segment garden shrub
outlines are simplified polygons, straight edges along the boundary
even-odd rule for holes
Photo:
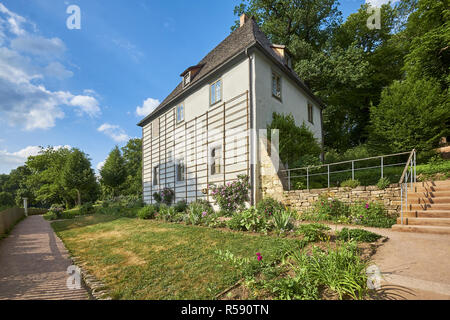
[[[340,186],[343,187],[355,188],[361,185],[361,184],[359,180],[348,179],[348,180],[343,181]]]
[[[161,204],[159,208],[159,211],[155,213],[155,218],[168,222],[180,222],[184,220],[185,216],[183,213],[177,212],[173,206],[169,206],[165,204]]]
[[[396,222],[396,218],[389,216],[383,204],[375,202],[367,202],[361,201],[350,205],[350,210],[353,223],[370,227],[387,228],[391,228]]]
[[[323,241],[329,238],[327,233],[330,229],[329,227],[323,224],[317,223],[312,223],[310,224],[303,224],[299,225],[297,230],[296,233],[304,236],[304,240],[310,242]]]
[[[234,212],[245,209],[245,204],[249,199],[249,192],[250,188],[249,181],[249,177],[246,175],[239,175],[237,181],[229,182],[225,185],[216,186],[210,184],[211,194],[215,202],[223,212],[230,216]]]
[[[271,225],[264,215],[265,214],[260,212],[254,207],[250,207],[250,208],[241,212],[235,212],[232,217],[227,223],[228,227],[233,230],[251,231],[260,232],[265,232],[270,231]]]
[[[378,189],[382,190],[389,186],[390,184],[390,180],[388,178],[384,177],[382,178],[380,178],[377,184]]]
[[[153,205],[148,205],[139,209],[139,210],[137,213],[137,217],[140,219],[153,219],[157,211],[157,207]]]
[[[175,210],[178,212],[185,212],[188,206],[187,202],[185,201],[187,200],[182,200],[178,201],[175,205]]]
[[[168,188],[164,188],[161,192],[160,194],[161,196],[161,201],[165,204],[169,206],[170,204],[171,206],[174,196],[174,192],[172,189]]]
[[[274,199],[270,197],[266,197],[257,203],[256,209],[257,208],[259,212],[263,213],[266,217],[270,216],[276,212],[285,209],[285,207],[281,202]]]
[[[335,220],[339,220],[339,218],[343,218],[348,217],[350,213],[347,205],[341,201],[337,199],[330,199],[325,195],[323,196],[319,196],[319,198],[313,205],[313,211],[316,216],[320,219],[329,220],[330,217]]]
[[[153,195],[153,199],[154,199],[156,203],[160,203],[162,202],[162,198],[160,194],[158,192],[154,192]]]
[[[54,220],[58,219],[58,218],[55,212],[51,211],[49,211],[43,215],[43,218],[47,220]]]
[[[62,217],[62,215],[64,211],[64,206],[60,204],[52,204],[52,205],[48,211],[54,213],[57,219],[63,218]]]
[[[381,238],[381,235],[376,234],[372,232],[362,229],[353,229],[343,228],[341,231],[337,232],[337,239],[347,241],[353,240],[363,242],[374,242]]]
[[[186,222],[195,225],[201,225],[199,224],[207,225],[212,222],[211,219],[215,219],[215,215],[213,210],[211,206],[207,201],[197,200],[198,201],[191,202],[188,207],[186,211]]]
[[[94,212],[94,208],[92,202],[86,202],[79,208],[79,212],[82,216],[83,215],[89,214]]]

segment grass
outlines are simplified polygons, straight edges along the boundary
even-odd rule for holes
[[[221,262],[216,255],[217,250],[228,251],[237,257],[256,260],[256,252],[263,254],[266,262],[279,259],[280,253],[287,248],[295,247],[299,240],[294,239],[227,231],[203,227],[161,222],[153,220],[144,220],[95,214],[88,216],[78,217],[70,220],[53,222],[52,226],[73,256],[77,256],[86,262],[86,269],[106,284],[114,299],[212,299],[220,292],[239,280],[240,271],[229,264]]]

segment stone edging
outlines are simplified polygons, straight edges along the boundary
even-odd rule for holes
[[[112,300],[112,299],[103,282],[102,282],[92,275],[87,272],[85,268],[81,267],[85,264],[77,257],[71,257],[72,264],[79,268],[82,280],[84,283],[89,294],[96,300]]]

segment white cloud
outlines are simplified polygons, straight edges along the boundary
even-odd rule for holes
[[[26,130],[47,129],[56,126],[56,121],[65,117],[64,106],[73,107],[77,115],[86,115],[93,117],[101,114],[99,103],[88,91],[81,96],[68,91],[52,91],[46,88],[44,83],[47,77],[52,77],[60,80],[73,76],[73,72],[67,70],[61,62],[66,48],[63,42],[57,38],[46,38],[26,31],[24,27],[32,24],[9,10],[0,2],[0,37],[9,31],[9,36],[0,42],[0,122],[12,126],[22,127]]]
[[[69,78],[73,76],[73,72],[69,70],[68,70],[59,62],[52,62],[46,66],[44,70],[45,75],[56,78],[60,80],[65,80],[63,79]]]
[[[63,42],[58,38],[51,38],[51,39],[38,36],[30,35],[26,35],[28,36],[18,37],[12,40],[11,41],[11,48],[17,51],[34,55],[53,58],[62,56],[66,48]]]
[[[97,171],[99,172],[102,168],[104,165],[106,160],[99,162],[96,167]]]
[[[79,107],[81,112],[93,117],[99,116],[101,113],[100,106],[99,108],[98,102],[94,97],[90,96],[86,96],[78,95],[79,96],[75,96],[70,100],[70,104],[73,106]]]
[[[6,21],[8,25],[8,28],[10,32],[16,35],[23,35],[27,32],[23,29],[22,25],[26,22],[26,19],[21,16],[14,13],[9,10],[1,3],[0,4],[0,13],[3,13],[6,17]]]
[[[103,123],[97,130],[105,134],[117,142],[124,142],[130,139],[130,138],[120,126],[116,125],[112,125],[108,123]]]
[[[380,7],[385,4],[388,4],[390,1],[391,3],[392,4],[399,1],[400,0],[368,0],[364,1],[368,4],[370,4],[374,7]]]
[[[136,109],[136,114],[139,116],[146,116],[153,112],[160,103],[160,101],[156,99],[150,98],[149,98],[144,101],[142,106],[138,106]]]
[[[17,168],[25,163],[29,156],[35,156],[39,154],[42,149],[40,146],[28,146],[16,152],[9,152],[6,150],[0,150],[0,173],[9,173],[13,169]],[[66,148],[71,149],[71,146],[67,145],[61,146],[63,145],[59,145],[52,148],[58,150],[62,148]]]

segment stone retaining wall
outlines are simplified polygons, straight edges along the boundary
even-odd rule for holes
[[[300,190],[288,191],[283,191],[283,202],[288,206],[301,212],[311,207],[314,202],[318,200],[319,196],[324,194],[331,198],[335,198],[346,203],[352,203],[360,201],[375,201],[384,204],[390,215],[396,216],[400,210],[401,203],[400,192],[400,188],[399,184],[393,184],[383,190],[379,190],[376,186],[361,186],[354,188],[346,188],[342,187],[338,188],[322,189]]]

